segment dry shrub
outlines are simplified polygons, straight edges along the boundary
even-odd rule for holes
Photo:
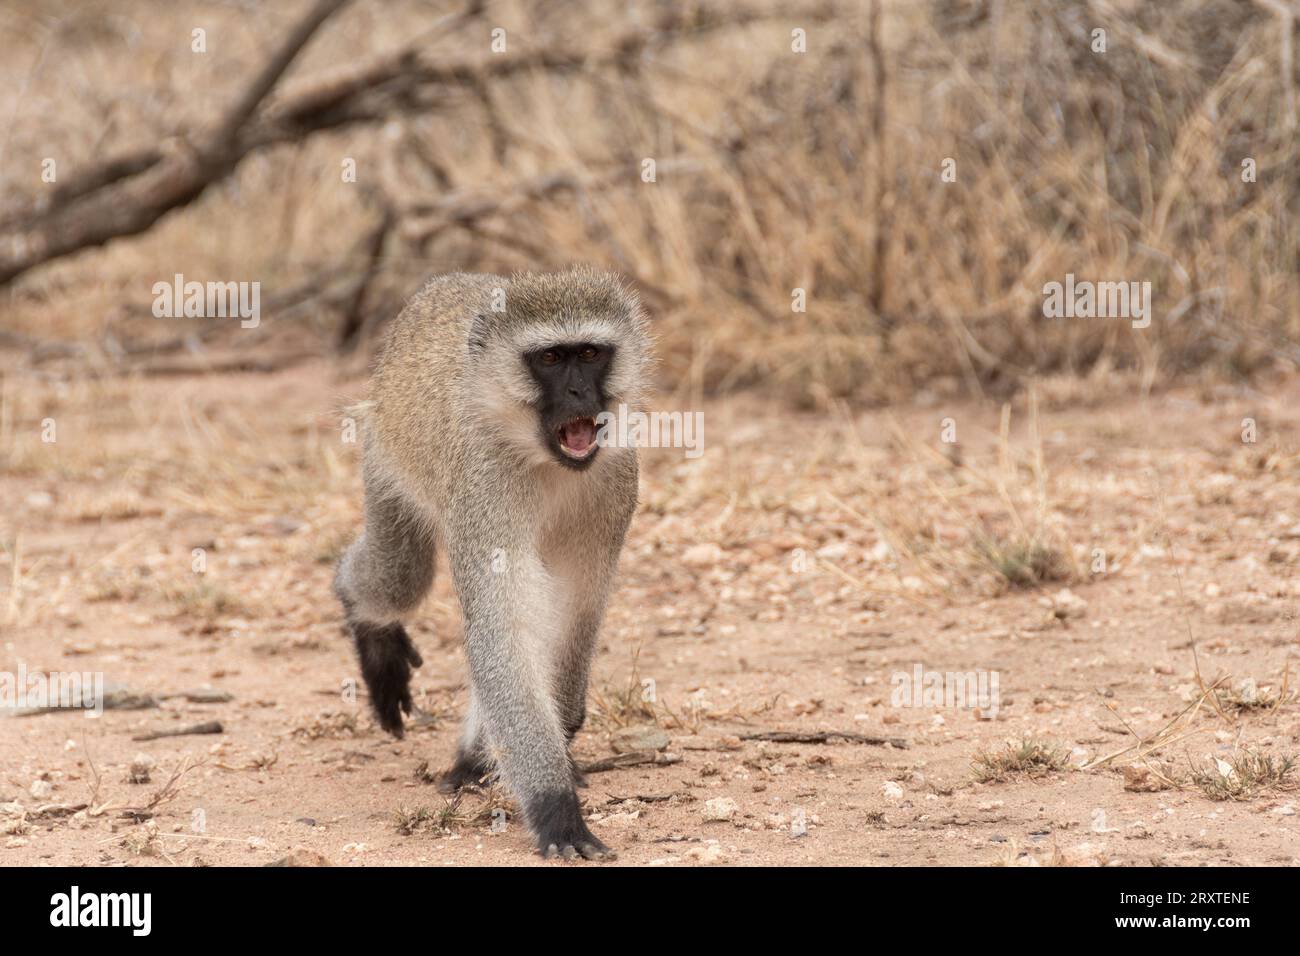
[[[511,49],[601,49],[674,9],[686,34],[614,69],[519,73],[479,89],[450,87],[432,109],[270,150],[247,161],[232,179],[142,237],[23,278],[11,303],[16,326],[86,344],[179,334],[148,315],[150,283],[173,274],[265,282],[268,296],[356,262],[356,241],[377,219],[376,190],[406,208],[464,189],[500,197],[536,175],[565,171],[593,185],[526,198],[469,225],[398,229],[381,253],[385,268],[366,298],[375,321],[391,315],[427,272],[460,269],[509,271],[593,260],[629,275],[643,291],[660,331],[665,386],[706,391],[761,387],[801,404],[895,399],[922,385],[1006,392],[1032,374],[1082,374],[1101,367],[1152,381],[1194,369],[1237,376],[1300,358],[1295,107],[1298,64],[1285,60],[1277,16],[1260,4],[1226,0],[1059,0],[942,0],[875,5],[844,2],[791,7],[746,26],[713,29],[730,6],[493,3],[489,20],[508,29]],[[230,41],[202,60],[175,43],[196,16],[186,5],[119,4],[104,22],[74,15],[52,38],[26,20],[3,27],[7,47],[38,39],[58,45],[60,70],[9,63],[14,135],[0,190],[26,194],[31,171],[52,150],[76,162],[166,135],[168,124],[212,116],[260,57],[283,17],[269,11],[203,11]],[[356,3],[316,39],[291,81],[390,49],[430,28],[425,5]],[[1155,315],[1150,329],[1134,330],[1127,319],[1045,319],[1042,286],[1070,274],[1096,281],[1151,281]],[[326,345],[339,302],[283,309],[252,334],[230,327],[225,335],[259,343],[296,331]],[[491,57],[482,20],[427,39],[434,62]],[[367,188],[339,185],[339,157],[355,157]],[[169,83],[161,87],[135,65],[160,58]],[[808,53],[791,52],[792,23],[808,30]],[[1106,27],[1107,52],[1093,52],[1091,29]],[[640,180],[645,157],[660,163],[656,182]],[[49,103],[86,102],[73,118]],[[793,289],[806,291],[806,312],[792,309]],[[1257,182],[1242,181],[1245,159],[1257,164]],[[98,78],[93,90],[74,86],[86,73]],[[97,100],[114,121],[96,122]],[[956,181],[939,176],[951,158]],[[132,57],[112,55],[129,39]]]
[[[997,750],[983,750],[977,754],[972,766],[974,779],[982,783],[1001,782],[1018,777],[1039,778],[1065,768],[1068,754],[1064,749],[1046,740],[1027,737],[1017,741],[1010,741]]]
[[[1210,799],[1218,801],[1245,801],[1262,794],[1293,790],[1297,784],[1291,775],[1296,766],[1295,756],[1275,757],[1254,749],[1244,749],[1236,752],[1226,760],[1213,759],[1191,765],[1191,781]]]

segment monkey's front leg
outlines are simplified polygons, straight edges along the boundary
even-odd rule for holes
[[[590,575],[591,589],[573,595],[567,628],[557,648],[555,671],[555,699],[567,743],[571,744],[586,720],[588,687],[592,659],[595,653],[604,613],[608,579],[598,572]],[[585,776],[574,761],[574,781],[576,786],[585,788],[588,784]]]
[[[591,659],[594,653],[602,619],[604,598],[602,593],[597,607],[590,606],[584,598],[578,598],[556,649],[554,673],[556,705],[567,744],[571,744],[586,720],[586,707]],[[585,776],[574,760],[573,765],[573,778],[576,786],[585,788],[588,784]]]
[[[453,793],[465,787],[481,787],[496,773],[496,769],[487,751],[486,734],[481,709],[471,682],[469,705],[463,724],[455,761],[452,767],[442,775],[438,782],[439,790],[444,793]]]
[[[614,463],[606,483],[596,487],[591,510],[599,519],[585,523],[583,534],[557,543],[552,554],[548,555],[548,566],[553,566],[564,583],[566,611],[565,628],[555,648],[555,671],[557,704],[567,738],[570,742],[584,724],[590,671],[626,532],[636,505],[637,466],[634,457],[625,457]]]
[[[411,671],[423,662],[400,619],[418,606],[431,585],[434,572],[434,543],[432,531],[415,504],[373,482],[374,465],[367,466],[366,519],[365,532],[347,549],[334,578],[334,589],[343,606],[375,714],[382,728],[400,739],[404,735],[402,713],[410,714],[413,708],[410,689]]]
[[[472,536],[460,536],[448,546],[466,623],[465,638],[476,705],[491,756],[495,759],[505,787],[519,803],[540,852],[546,857],[606,859],[614,855],[589,829],[581,815],[564,728],[553,698],[552,663],[546,654],[558,621],[550,605],[551,583],[537,556],[523,548],[492,549],[493,535],[480,532]]]

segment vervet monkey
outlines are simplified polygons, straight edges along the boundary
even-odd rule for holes
[[[410,300],[391,328],[378,366],[364,427],[365,528],[340,562],[333,587],[343,605],[375,712],[382,727],[400,738],[411,707],[410,677],[422,660],[401,622],[423,599],[433,580],[435,547],[444,548],[462,609],[471,686],[468,710],[454,765],[441,781],[448,790],[496,773],[517,802],[543,856],[606,858],[614,855],[589,829],[581,815],[568,745],[585,720],[589,669],[620,551],[637,502],[637,451],[598,442],[596,418],[602,412],[638,404],[651,359],[647,324],[635,296],[615,276],[582,268],[555,274],[485,275],[455,274],[434,278]]]

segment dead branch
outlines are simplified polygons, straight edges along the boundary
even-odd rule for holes
[[[614,167],[598,173],[583,175],[567,170],[551,172],[527,179],[508,187],[484,187],[451,193],[434,202],[408,204],[401,211],[404,237],[418,244],[426,242],[448,227],[465,226],[493,215],[509,212],[529,202],[545,199],[564,192],[580,192],[639,182],[635,167],[629,164],[625,167]],[[688,157],[660,161],[659,172],[689,172],[703,168],[703,161]]]
[[[123,808],[119,815],[136,823],[143,822],[153,817],[156,810],[162,805],[172,800],[178,795],[182,779],[193,770],[207,762],[206,756],[197,760],[186,758],[179,764],[166,781],[143,806]]]
[[[283,41],[280,47],[221,122],[216,127],[205,151],[212,155],[220,155],[230,150],[239,132],[250,119],[261,103],[271,92],[285,71],[324,22],[349,0],[319,0],[316,4]]]
[[[680,755],[648,751],[634,751],[605,758],[579,766],[579,770],[584,774],[593,774],[642,765],[670,765],[678,763],[682,760]]]
[[[753,740],[783,743],[825,744],[835,740],[867,745],[888,746],[904,749],[910,748],[910,743],[906,738],[894,737],[884,737],[837,731],[812,732],[772,731],[766,732],[740,735],[742,740]]]
[[[348,0],[319,0],[282,43],[263,70],[239,98],[236,105],[208,135],[179,136],[172,147],[152,155],[137,150],[125,158],[117,157],[83,176],[59,205],[33,223],[8,228],[0,238],[0,285],[38,265],[116,238],[143,233],[167,212],[199,197],[212,183],[226,176],[250,150],[238,134],[318,28]]]
[[[185,727],[160,730],[133,736],[132,741],[150,741],[163,738],[192,735],[220,734],[224,732],[222,724],[217,721],[209,721]]]
[[[424,38],[347,74],[308,83],[276,99],[270,95],[282,75],[317,29],[348,0],[320,0],[288,36],[224,118],[210,131],[180,131],[160,149],[135,149],[109,159],[72,180],[44,205],[30,202],[0,225],[0,286],[33,268],[112,239],[143,233],[168,212],[194,201],[211,185],[229,175],[249,154],[280,143],[303,140],[313,134],[366,122],[383,122],[395,114],[423,111],[446,105],[448,89],[482,90],[484,83],[536,72],[591,72],[610,67],[628,69],[646,54],[682,37],[693,37],[773,19],[796,17],[810,23],[833,18],[835,4],[825,1],[804,8],[776,11],[697,7],[672,10],[650,28],[626,31],[600,51],[542,49],[488,59],[435,64],[423,61]],[[482,3],[477,0],[464,13],[443,22],[460,22],[481,12]]]
[[[367,294],[381,268],[383,253],[389,237],[397,223],[397,215],[391,204],[385,200],[381,202],[381,221],[362,242],[364,265],[359,280],[343,311],[343,315],[336,338],[336,347],[341,351],[349,351],[359,340],[366,323]]]

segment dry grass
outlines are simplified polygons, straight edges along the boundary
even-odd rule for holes
[[[1001,782],[1018,777],[1039,778],[1064,768],[1068,755],[1062,748],[1048,741],[1037,738],[1029,737],[1020,740],[1009,742],[1000,749],[979,751],[972,765],[974,779],[981,783]]]
[[[881,537],[900,575],[915,575],[920,585],[950,593],[966,586],[992,585],[992,589],[1036,588],[1046,584],[1072,582],[1082,575],[1065,530],[1070,525],[1059,512],[1057,493],[1046,470],[1035,390],[1029,389],[1027,448],[1012,452],[1010,404],[1002,407],[997,446],[991,461],[960,451],[960,444],[948,446],[896,424],[892,434],[897,451],[912,462],[902,478],[910,493],[906,508],[866,505],[864,515],[843,501],[835,501]],[[864,501],[889,500],[880,494],[867,494]]]
[[[1245,801],[1267,793],[1294,790],[1297,782],[1291,775],[1296,766],[1295,756],[1276,757],[1248,748],[1239,750],[1226,760],[1212,758],[1200,764],[1192,764],[1190,774],[1191,782],[1213,801]]]
[[[676,711],[660,698],[653,682],[642,677],[639,668],[639,646],[633,653],[629,676],[622,685],[608,684],[599,689],[591,688],[588,721],[588,726],[606,731],[638,724],[651,724],[667,729],[678,729],[690,734],[698,733],[706,715],[695,705],[682,712]]]
[[[293,736],[310,740],[325,739],[353,738],[359,734],[358,718],[355,712],[347,711],[343,712],[322,712],[309,722],[294,728],[292,732]]]
[[[591,704],[588,717],[591,726],[603,729],[614,729],[642,723],[660,724],[660,713],[655,701],[644,684],[638,668],[639,649],[634,653],[629,675],[623,685],[609,684],[591,691]]]
[[[249,613],[246,605],[238,596],[205,580],[178,588],[164,585],[161,589],[164,599],[173,606],[178,617],[201,622],[213,621],[228,615],[243,615]]]
[[[373,293],[376,316],[389,315],[431,267],[511,270],[593,260],[627,273],[644,291],[660,332],[665,384],[679,393],[757,386],[804,405],[893,400],[917,388],[1005,392],[1034,375],[1126,375],[1143,386],[1195,370],[1233,377],[1300,359],[1295,107],[1296,63],[1286,61],[1277,18],[1261,4],[1224,0],[1101,5],[1093,0],[935,0],[926,4],[887,0],[875,34],[867,4],[836,2],[831,20],[799,6],[763,23],[688,37],[641,59],[636,70],[495,79],[488,98],[451,90],[437,110],[377,129],[369,124],[254,157],[229,181],[146,235],[24,277],[5,303],[15,329],[83,347],[91,364],[111,362],[111,345],[213,333],[211,325],[157,322],[148,312],[150,283],[173,274],[264,282],[268,296],[342,264],[377,216],[367,190],[418,203],[463,188],[500,196],[521,181],[557,169],[613,179],[613,185],[517,203],[470,229],[446,228],[427,241],[396,237],[384,251],[385,271]],[[100,155],[163,139],[177,123],[199,123],[225,105],[291,15],[282,9],[114,3],[109,17],[69,0],[46,0],[0,23],[10,58],[0,103],[9,122],[0,192],[26,197],[42,158],[53,153],[65,171]],[[537,4],[489,2],[487,20],[507,27],[512,51],[550,46],[599,48],[650,14],[649,5]],[[289,78],[313,77],[399,45],[430,26],[427,4],[357,2],[317,37]],[[1151,281],[1156,307],[1151,328],[1135,330],[1124,320],[1045,320],[1041,287],[1070,273],[1095,280]],[[287,336],[322,341],[335,318],[331,306],[269,315],[258,330],[218,330],[217,338],[260,350]],[[490,55],[482,22],[430,38],[426,49],[435,62]],[[39,448],[11,454],[13,418],[0,413],[0,451],[9,467],[39,468]],[[201,57],[174,42],[199,21],[223,41]],[[338,182],[343,156],[355,158],[367,188]],[[808,53],[790,52],[791,21],[808,30]],[[1108,51],[1090,49],[1092,23],[1108,24]],[[638,177],[644,157],[661,163],[656,183]],[[792,311],[792,289],[806,290],[807,311]],[[1242,161],[1257,163],[1257,181],[1242,182]],[[955,161],[955,182],[939,178],[946,159]]]
[[[444,799],[440,806],[401,807],[394,814],[395,828],[400,835],[409,836],[419,832],[450,833],[465,828],[476,828],[490,825],[498,820],[505,821],[511,813],[511,804],[499,788],[494,785],[480,795],[469,798],[473,801],[473,806],[466,806],[467,795],[462,791]]]
[[[1220,712],[1240,715],[1269,713],[1294,700],[1296,694],[1289,688],[1289,667],[1283,671],[1281,686],[1277,689],[1267,686],[1260,686],[1252,679],[1245,679],[1230,687],[1217,688],[1215,695]]]
[[[978,535],[974,541],[974,548],[979,557],[1002,579],[1011,587],[1032,588],[1046,583],[1067,581],[1071,579],[1072,571],[1066,557],[1059,551],[1034,538],[1018,538],[1007,541]]]

